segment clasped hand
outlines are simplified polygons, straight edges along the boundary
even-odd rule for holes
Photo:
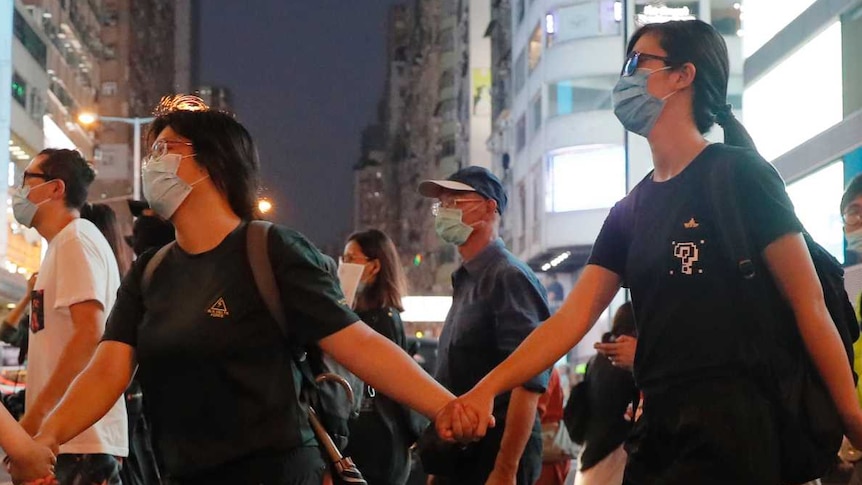
[[[56,450],[37,439],[19,448],[5,458],[4,463],[13,480],[13,484],[30,485],[54,485],[58,483],[54,475],[54,469],[56,462]]]
[[[480,389],[475,388],[462,396],[451,401],[442,409],[438,412],[435,418],[435,424],[436,430],[441,439],[451,442],[466,442],[477,441],[486,435],[488,427],[495,427],[495,420],[492,413],[494,396],[486,394]]]

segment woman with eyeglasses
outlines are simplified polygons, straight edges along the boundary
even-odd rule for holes
[[[416,440],[419,430],[415,429],[408,410],[367,384],[362,391],[361,408],[357,419],[350,421],[350,433],[346,452],[358,466],[369,485],[402,485],[406,482],[410,469],[409,448]],[[361,265],[361,276],[354,306],[358,316],[370,327],[407,351],[407,342],[400,314],[403,310],[402,299],[406,292],[406,281],[396,248],[390,238],[382,231],[371,229],[353,234],[348,238],[342,257],[342,265],[356,265],[358,269]]]
[[[825,382],[851,441],[862,446],[862,413],[855,398],[854,383],[842,343],[824,303],[823,293],[798,221],[779,174],[754,149],[752,141],[726,103],[729,70],[727,48],[721,35],[710,25],[696,20],[649,24],[639,29],[629,41],[626,62],[613,94],[615,114],[626,129],[648,139],[654,170],[611,210],[596,241],[585,269],[560,310],[530,335],[521,347],[465,396],[437,419],[438,430],[448,436],[467,437],[484,432],[485,416],[494,396],[516,386],[557,360],[582,339],[624,284],[630,289],[639,337],[634,366],[635,379],[644,396],[644,412],[629,439],[625,484],[779,484],[779,445],[773,407],[753,376],[758,362],[757,322],[743,303],[742,279],[723,245],[711,201],[710,180],[712,167],[726,159],[732,164],[738,205],[759,266],[792,308],[793,316],[785,323],[797,326],[807,352]],[[703,136],[716,122],[724,128],[725,143],[710,143]]]
[[[123,392],[134,374],[140,380],[164,484],[175,485],[229,484],[234,485],[320,484],[325,466],[298,394],[302,384],[297,362],[297,348],[315,344],[371,386],[431,417],[453,398],[396,345],[369,327],[347,306],[335,275],[328,270],[335,265],[298,232],[276,225],[267,231],[267,255],[287,325],[286,336],[267,308],[251,269],[247,244],[248,221],[255,220],[259,182],[257,151],[248,131],[230,115],[209,109],[196,97],[169,98],[149,128],[153,148],[143,164],[142,189],[152,209],[175,226],[176,240],[144,284],[144,271],[155,252],[149,251],[139,258],[124,279],[96,354],[40,428],[37,440],[55,449],[97,420]]]

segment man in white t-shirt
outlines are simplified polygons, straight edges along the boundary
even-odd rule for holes
[[[116,259],[106,239],[92,223],[80,218],[79,210],[86,201],[88,188],[96,174],[78,151],[47,148],[29,163],[13,199],[13,213],[19,223],[36,229],[49,243],[31,299],[30,343],[25,413],[20,423],[31,435],[37,432],[43,419],[61,399],[73,380],[89,361],[102,337],[107,315],[113,305],[120,280]],[[127,422],[125,404],[120,398],[102,419],[60,448],[55,473],[60,484],[119,484],[120,458],[128,455]]]

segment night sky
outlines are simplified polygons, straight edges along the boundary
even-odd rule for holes
[[[363,127],[374,120],[385,77],[385,22],[388,7],[400,2],[390,0],[200,0],[199,79],[200,84],[224,85],[232,90],[233,108],[239,120],[249,129],[259,147],[265,194],[277,205],[272,219],[301,231],[320,247],[338,248],[352,228],[353,200],[353,166],[359,158],[360,133]]]

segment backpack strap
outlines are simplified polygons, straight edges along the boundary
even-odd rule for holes
[[[255,220],[248,223],[247,234],[247,255],[258,292],[261,296],[271,316],[275,319],[284,338],[287,339],[289,334],[279,291],[268,253],[268,233],[273,224],[267,221]]]
[[[142,294],[146,292],[151,283],[153,275],[158,266],[159,266],[172,248],[176,245],[176,241],[172,241],[159,249],[147,263],[144,269],[141,281],[141,290]]]
[[[733,161],[723,158],[718,158],[713,165],[709,182],[708,181],[711,202],[717,218],[716,222],[722,241],[738,271],[744,279],[753,279],[756,274],[756,268],[754,263],[750,244],[740,210],[737,204],[737,196],[734,178]]]

